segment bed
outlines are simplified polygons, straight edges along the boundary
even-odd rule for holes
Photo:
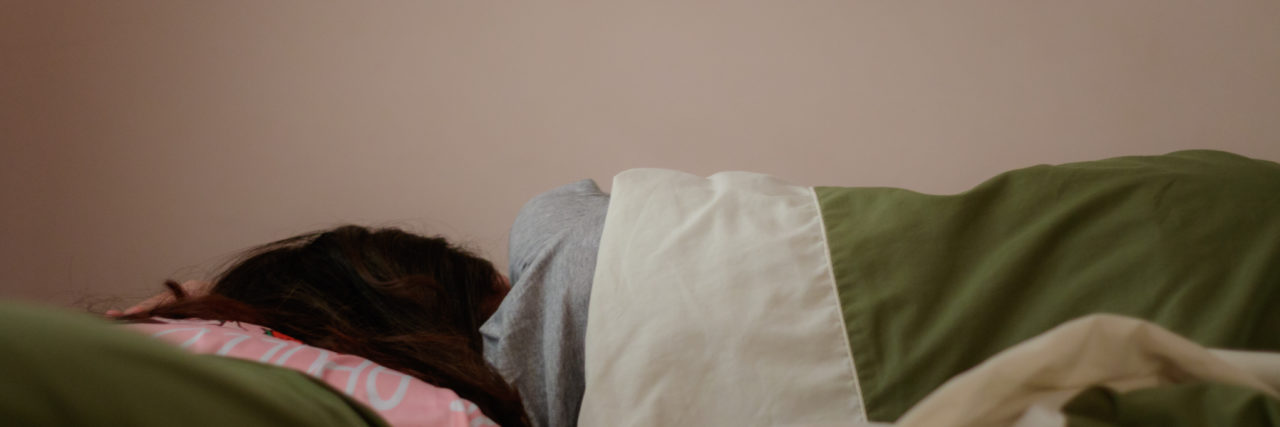
[[[857,426],[871,425],[938,426],[1278,425],[1280,415],[1280,165],[1221,152],[1192,151],[1035,167],[1006,172],[958,195],[932,195],[892,188],[801,186],[758,173],[728,172],[705,178],[675,171],[639,168],[616,176],[611,197],[586,181],[555,195],[583,209],[571,217],[527,206],[513,231],[513,252],[536,254],[551,267],[584,264],[561,277],[521,256],[512,256],[515,289],[483,330],[488,359],[521,390],[534,420],[572,419],[585,426],[764,425]],[[1,411],[8,421],[31,425],[164,424],[178,418],[194,425],[482,425],[489,422],[448,390],[428,390],[436,402],[391,405],[408,389],[429,387],[356,359],[324,364],[341,357],[255,329],[232,329],[223,323],[133,325],[157,340],[87,316],[0,302]],[[522,240],[529,218],[545,226],[528,235],[567,240]],[[555,277],[579,278],[581,283],[552,285]],[[308,369],[279,369],[288,360]]]

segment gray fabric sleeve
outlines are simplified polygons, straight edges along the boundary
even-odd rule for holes
[[[609,195],[602,192],[593,180],[583,180],[544,193],[532,199],[520,211],[511,230],[509,248],[511,291],[496,312],[481,328],[484,339],[486,359],[510,382],[518,389],[535,426],[571,426],[576,424],[584,387],[583,352],[589,300],[599,243],[609,202]]]

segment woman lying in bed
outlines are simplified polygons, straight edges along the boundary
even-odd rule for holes
[[[489,262],[450,245],[443,238],[428,238],[396,230],[348,226],[294,237],[253,249],[204,289],[185,289],[170,281],[173,297],[159,305],[112,314],[130,328],[199,353],[210,353],[217,357],[187,354],[170,345],[97,322],[21,307],[0,307],[2,376],[11,379],[0,385],[0,411],[7,419],[59,425],[98,424],[106,417],[125,424],[219,424],[249,422],[262,425],[311,424],[349,425],[353,423],[407,425],[529,425],[517,392],[483,359],[480,327],[500,303],[510,286]]]
[[[750,186],[709,186],[709,180],[661,171],[635,173],[675,179],[686,187],[639,180],[672,196],[691,195],[693,202],[667,202],[616,182],[612,199],[589,180],[565,186],[534,198],[521,212],[510,233],[511,290],[485,262],[447,249],[443,241],[349,228],[287,240],[259,249],[216,281],[208,297],[186,299],[125,317],[142,323],[156,317],[237,320],[274,340],[246,358],[271,362],[305,360],[308,374],[325,353],[299,348],[289,337],[329,351],[352,354],[455,392],[503,425],[576,425],[582,412],[586,424],[678,425],[763,424],[791,421],[892,421],[948,379],[1010,347],[1062,323],[1090,313],[1117,313],[1160,324],[1202,346],[1277,352],[1275,299],[1280,209],[1280,166],[1220,152],[1186,152],[1164,156],[1123,158],[1010,171],[960,195],[931,196],[898,189],[783,186],[786,191],[755,191],[774,180],[754,175],[730,174],[714,179]],[[661,286],[706,290],[709,285],[732,284],[735,298],[797,288],[792,280],[746,286],[754,270],[797,271],[793,258],[819,266],[810,299],[839,309],[821,329],[795,320],[753,328],[765,317],[721,316],[728,324],[677,321],[751,307],[788,316],[778,304],[730,304],[722,292],[700,292],[708,301],[680,305],[649,302],[652,297],[695,295]],[[667,216],[631,215],[630,219],[694,221],[715,225],[769,223],[783,214],[804,216],[817,246],[776,245],[756,231],[718,234],[747,240],[699,258],[672,249],[711,248],[706,226],[641,226],[604,246],[630,257],[601,257],[600,265],[629,273],[630,288],[594,280],[607,215],[619,230],[621,214],[662,210]],[[817,348],[839,347],[821,360],[841,374],[816,379],[839,383],[847,392],[832,399],[856,405],[822,406],[797,414],[776,414],[781,402],[808,401],[811,394],[835,395],[815,386],[781,394],[782,387],[758,387],[761,366],[778,373],[797,365],[786,351]],[[375,410],[399,394],[393,378],[364,363],[338,363],[335,387]],[[21,340],[11,340],[14,330],[0,336],[0,369],[25,365],[11,361],[60,330],[33,316],[13,316],[0,306],[0,332],[22,323]],[[223,331],[203,326],[160,336],[182,345],[220,334],[231,338],[204,351],[234,356],[247,329]],[[835,333],[787,347],[756,332],[787,332],[778,325]],[[736,330],[735,343],[757,343],[773,349],[753,352],[690,343],[680,337],[723,337]],[[711,383],[770,404],[750,407],[710,390]],[[785,363],[737,363],[742,372],[724,369],[728,355],[743,360],[768,355]],[[0,415],[23,400],[6,398],[16,382],[0,382]],[[653,338],[676,337],[664,346],[602,340],[639,338],[641,331]],[[589,306],[610,320],[595,323],[595,347],[587,336]],[[739,275],[728,280],[692,280],[688,270]],[[748,202],[715,211],[700,206],[740,199],[713,196],[729,192]],[[618,263],[651,260],[657,271],[618,269]],[[132,396],[164,389],[153,381],[127,390]],[[595,348],[596,375],[586,373],[586,348]],[[625,357],[643,370],[606,369]],[[181,393],[216,391],[193,380]],[[622,252],[641,241],[637,236],[665,244]],[[666,316],[622,315],[639,309],[667,311]],[[894,362],[893,369],[868,369],[876,358]],[[516,396],[495,371],[519,390],[527,419]],[[698,384],[673,391],[673,378]],[[595,378],[596,392],[585,392],[587,378]],[[273,424],[321,425],[311,420]],[[166,327],[153,323],[133,326],[142,329]],[[779,236],[799,235],[778,227]],[[695,398],[718,404],[693,405]],[[636,291],[620,299],[619,289]]]

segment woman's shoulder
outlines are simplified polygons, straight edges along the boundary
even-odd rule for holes
[[[533,262],[536,257],[556,248],[563,250],[591,250],[598,240],[609,203],[610,196],[602,191],[593,180],[583,179],[545,192],[534,197],[525,204],[517,216],[510,231],[509,256],[514,275],[518,274],[520,267]]]

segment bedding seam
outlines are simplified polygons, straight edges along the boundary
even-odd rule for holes
[[[841,338],[844,343],[844,349],[848,357],[848,365],[853,384],[853,389],[856,395],[858,410],[861,416],[861,421],[865,422],[869,420],[866,407],[866,402],[861,387],[854,358],[844,311],[837,282],[835,277],[830,246],[827,235],[827,229],[820,202],[815,187],[809,187],[809,191],[819,223],[821,241],[824,249],[823,256],[825,262],[826,274],[835,302],[837,314],[840,321]]]

